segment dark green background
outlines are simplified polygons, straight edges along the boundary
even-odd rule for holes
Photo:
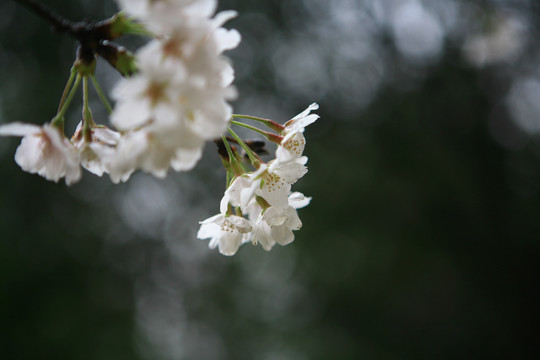
[[[540,229],[540,138],[518,130],[504,107],[504,97],[514,78],[537,65],[537,10],[526,1],[477,1],[482,17],[498,6],[529,17],[531,40],[524,55],[514,62],[477,69],[463,60],[459,41],[447,41],[441,58],[428,64],[406,62],[395,50],[389,33],[378,38],[379,46],[386,49],[386,80],[366,107],[355,106],[355,93],[342,94],[333,89],[288,93],[274,76],[276,60],[269,42],[290,37],[300,30],[296,18],[306,27],[322,20],[305,15],[310,2],[251,1],[221,1],[220,8],[237,10],[241,15],[227,26],[238,28],[254,47],[229,53],[242,76],[238,79],[241,112],[250,112],[246,96],[259,105],[251,115],[276,116],[281,123],[317,100],[321,119],[306,130],[310,172],[293,188],[313,197],[312,204],[299,212],[304,225],[292,245],[267,252],[245,245],[232,259],[206,249],[207,243],[194,239],[199,221],[216,213],[225,178],[211,145],[196,171],[157,181],[140,174],[131,179],[144,193],[146,184],[180,193],[147,224],[130,224],[125,215],[125,198],[136,185],[113,185],[86,172],[83,181],[69,188],[21,171],[12,158],[19,139],[0,138],[0,359],[522,359],[538,357],[538,264]],[[50,32],[46,23],[10,0],[0,3],[0,123],[19,121],[40,124],[52,119],[72,61],[75,46],[67,37]],[[115,12],[114,2],[43,1],[70,19],[101,19]],[[494,122],[506,129],[507,143],[495,140],[491,130]],[[80,101],[71,112],[71,131],[77,121]],[[109,71],[101,81],[115,83]],[[142,201],[151,201],[153,192],[148,191]],[[339,29],[327,29],[339,39]]]

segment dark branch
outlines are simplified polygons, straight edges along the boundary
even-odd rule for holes
[[[39,3],[33,0],[13,0],[24,6],[32,12],[33,12],[47,21],[48,21],[56,32],[73,34],[75,23],[60,16],[54,12],[50,9]]]

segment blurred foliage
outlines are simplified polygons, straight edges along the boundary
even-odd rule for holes
[[[332,13],[315,18],[316,11],[327,11],[325,1],[255,2],[232,0],[220,2],[220,9],[236,9],[240,16],[229,24],[242,32],[245,42],[230,54],[237,70],[240,99],[234,104],[237,112],[270,117],[283,122],[314,101],[319,102],[321,119],[307,131],[310,173],[294,188],[314,197],[311,205],[299,212],[304,225],[293,244],[267,252],[245,245],[233,259],[208,250],[206,242],[194,239],[199,221],[217,211],[225,177],[213,148],[209,145],[204,160],[192,174],[175,174],[162,181],[138,174],[125,185],[114,186],[87,173],[83,181],[69,188],[21,171],[12,159],[18,139],[0,138],[0,346],[3,359],[366,359],[536,358],[539,354],[537,337],[539,288],[537,282],[540,229],[540,139],[518,127],[504,104],[515,79],[537,73],[539,46],[531,40],[518,58],[478,67],[463,59],[462,43],[495,8],[527,19],[528,39],[537,39],[537,4],[526,1],[475,1],[450,3],[472,6],[462,14],[472,27],[460,26],[446,34],[444,48],[438,58],[406,58],[395,48],[391,27],[374,23],[371,55],[357,59],[346,51],[349,40],[366,37],[366,27],[354,32],[347,16],[332,24]],[[0,5],[0,122],[22,121],[41,124],[53,116],[73,59],[74,45],[69,39],[48,31],[48,25],[10,0]],[[112,1],[50,1],[43,2],[71,20],[109,17],[116,7]],[[332,1],[331,10],[352,8],[362,3],[376,14],[399,1]],[[102,70],[100,81],[111,84],[116,74]],[[303,60],[294,67],[281,66],[291,58]],[[70,112],[74,128],[79,107]],[[451,2],[423,2],[428,7]],[[338,64],[350,78],[337,74]],[[302,86],[286,82],[288,75]]]

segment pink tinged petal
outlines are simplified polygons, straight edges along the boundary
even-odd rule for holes
[[[68,186],[79,181],[82,175],[81,170],[79,166],[75,167],[71,167],[66,170],[65,179],[65,181]]]
[[[16,151],[15,156],[15,160],[18,165],[25,171],[32,173],[37,173],[44,165],[42,152],[45,145],[43,138],[41,134],[33,134],[24,137],[21,142]],[[58,174],[58,178],[53,181],[57,181],[60,177]]]
[[[81,176],[78,154],[75,149],[59,130],[48,125],[44,125],[39,132],[25,136],[17,149],[15,156],[15,161],[20,165],[22,169],[31,173],[37,173],[49,180],[57,182],[60,178],[65,176],[65,182],[69,185],[79,180]]]
[[[36,134],[42,131],[41,127],[36,125],[16,122],[7,124],[0,126],[0,136],[24,136],[32,134]]]
[[[135,131],[137,132],[132,132],[120,138],[116,148],[112,154],[108,154],[104,160],[109,171],[110,178],[113,183],[124,182],[128,180],[130,176],[134,171],[138,163],[139,159],[149,147],[148,134],[146,131]]]
[[[53,145],[58,149],[64,165],[64,171],[65,181],[68,186],[80,180],[81,176],[80,159],[79,154],[75,148],[63,134],[56,128],[48,125],[44,125],[43,128]]]
[[[98,143],[90,143],[82,147],[80,151],[81,164],[85,169],[94,174],[98,176],[102,176],[105,171],[106,173],[106,167],[103,161],[103,155],[107,153],[111,153],[115,150],[109,146]]]
[[[102,125],[97,125],[93,130],[93,137],[94,137],[93,141],[95,141],[103,143],[111,146],[116,145],[121,135],[117,132],[112,130],[107,127]]]

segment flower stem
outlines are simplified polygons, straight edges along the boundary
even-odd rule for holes
[[[77,74],[75,82],[61,108],[58,112],[56,116],[51,120],[51,125],[56,126],[62,126],[64,121],[64,116],[74,96],[79,85],[81,80],[81,75]]]
[[[229,144],[225,136],[223,135],[222,134],[222,139],[227,150],[227,151],[230,161],[233,161],[234,156],[231,149]]]
[[[91,128],[94,124],[91,112],[89,107],[88,84],[88,76],[84,76],[83,79],[83,137],[86,142],[91,142]]]
[[[230,165],[234,174],[239,176],[243,174],[245,172],[243,168],[241,163],[238,160],[234,154],[227,139],[224,135],[222,135],[222,139],[227,150]],[[229,186],[230,182],[230,175],[228,170],[227,172],[227,187]]]
[[[230,122],[235,125],[241,126],[248,129],[252,130],[264,136],[268,135],[266,134],[268,133],[256,127],[240,122],[233,120]]]
[[[97,93],[99,97],[109,114],[113,113],[112,112],[112,108],[110,104],[96,79],[95,75],[93,74],[92,73],[91,78],[92,82]]]
[[[283,137],[272,133],[266,132],[260,129],[247,124],[236,121],[231,119],[231,123],[235,125],[241,126],[256,132],[262,135],[267,139],[270,141],[280,144],[283,139]]]
[[[255,168],[259,168],[261,162],[258,157],[233,130],[229,127],[229,131],[238,143],[238,144],[242,146],[242,147],[248,156],[252,164]]]
[[[260,122],[264,124],[273,130],[274,130],[280,133],[284,130],[285,127],[269,119],[267,119],[259,117],[252,116],[239,114],[232,114],[232,118],[243,118]]]
[[[70,71],[70,76],[67,82],[63,92],[62,95],[57,112],[61,112],[60,111],[63,106],[67,95],[71,86],[72,85],[76,75],[77,69],[73,66]]]
[[[49,22],[53,26],[54,30],[60,33],[66,32],[68,33],[72,31],[75,23],[63,18],[54,12],[50,9],[39,3],[33,0],[13,0],[19,3],[26,7],[37,15]]]

